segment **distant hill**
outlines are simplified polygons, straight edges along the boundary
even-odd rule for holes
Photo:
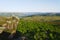
[[[13,16],[14,15],[20,17],[25,16],[25,14],[23,13],[0,13],[0,16]]]
[[[31,16],[38,16],[36,15],[43,16],[60,16],[60,13],[47,13],[35,12],[20,12],[22,13],[18,12],[14,13],[15,12],[11,13],[13,12],[0,12],[0,16],[10,16],[15,15],[19,17]]]

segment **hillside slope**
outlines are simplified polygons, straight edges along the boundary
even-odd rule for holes
[[[19,31],[22,33],[22,36],[26,36],[28,39],[29,40],[60,40],[60,23],[59,19],[60,21],[60,16],[31,16],[33,17],[29,17],[21,18],[17,29]]]

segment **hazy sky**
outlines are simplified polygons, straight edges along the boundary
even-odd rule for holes
[[[0,0],[0,12],[60,12],[60,0]]]

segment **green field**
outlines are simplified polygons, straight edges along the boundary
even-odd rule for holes
[[[19,31],[22,33],[22,36],[26,36],[28,39],[29,40],[60,40],[60,16],[34,16],[30,17],[27,17],[21,18],[17,29]]]
[[[26,17],[20,18],[19,25],[18,23],[17,32],[18,30],[21,34],[21,36],[25,36],[28,40],[60,40],[60,16],[33,16],[31,17]],[[5,23],[6,19],[7,21],[6,17],[0,17],[0,26]]]

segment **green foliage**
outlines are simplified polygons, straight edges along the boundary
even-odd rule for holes
[[[20,19],[20,20],[17,30],[19,31],[30,40],[60,40],[60,26],[57,26],[53,24],[51,24],[47,22],[34,21],[32,21]]]

